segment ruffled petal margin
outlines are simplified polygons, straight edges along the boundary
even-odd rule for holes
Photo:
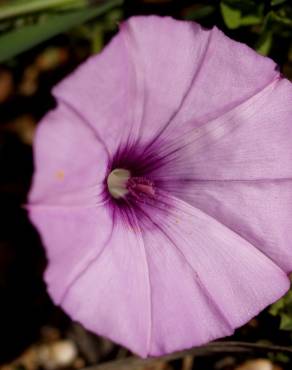
[[[147,207],[143,204],[143,209],[148,217],[143,235],[148,259],[151,285],[152,307],[152,324],[151,345],[149,349],[149,355],[158,355],[205,343],[217,338],[232,334],[234,329],[242,325],[257,314],[264,308],[281,297],[289,288],[290,283],[286,274],[272,261],[246,240],[205,213],[178,199],[163,192],[159,192],[159,201]]]
[[[250,243],[202,211],[160,190],[155,203],[141,203],[141,219],[138,223],[134,214],[131,225],[122,223],[117,220],[104,234],[104,238],[100,240],[100,227],[90,232],[87,224],[68,213],[68,221],[59,226],[55,212],[51,213],[46,210],[43,220],[46,225],[42,233],[45,237],[44,241],[52,252],[51,263],[46,275],[50,293],[73,319],[79,321],[89,329],[124,345],[142,357],[159,355],[203,344],[217,338],[232,334],[234,329],[244,324],[264,308],[282,296],[289,289],[289,280],[286,274],[273,262]],[[84,246],[85,250],[77,249],[68,253],[72,236],[72,244]],[[73,239],[81,233],[86,238],[78,243]],[[64,266],[64,259],[59,258],[58,254],[70,256]],[[40,214],[35,214],[40,228]],[[66,281],[66,270],[72,279]],[[59,294],[59,286],[67,288]],[[83,257],[78,263],[78,257],[87,255],[87,259]],[[76,231],[77,225],[85,225]],[[73,279],[70,267],[75,272]],[[83,217],[81,212],[78,212],[79,217]]]
[[[58,100],[67,102],[89,122],[100,137],[106,137],[106,143],[110,153],[114,153],[118,146],[129,139],[144,142],[153,140],[163,133],[167,136],[174,129],[176,133],[184,132],[219,116],[257,93],[279,75],[275,64],[271,59],[261,56],[245,45],[231,40],[216,28],[208,30],[193,22],[178,21],[168,17],[150,16],[146,17],[134,17],[121,24],[120,31],[100,54],[90,58],[53,90]]]
[[[195,129],[190,130],[186,133],[172,138],[172,140],[161,139],[160,143],[149,146],[149,151],[156,150],[159,156],[165,158],[161,165],[151,172],[151,176],[160,183],[169,184],[173,187],[181,180],[181,187],[185,181],[186,187],[198,180],[230,181],[239,180],[261,180],[292,179],[292,147],[291,143],[292,131],[291,119],[292,111],[292,84],[286,79],[276,79],[258,93],[243,103],[215,119]]]
[[[37,129],[33,147],[34,153],[34,165],[35,169],[33,179],[32,186],[28,197],[30,205],[49,205],[88,206],[96,204],[102,201],[101,195],[108,162],[108,156],[106,150],[93,131],[79,115],[65,104],[59,103],[57,107],[46,115],[40,123]]]
[[[265,254],[270,258],[287,273],[292,272],[292,252],[291,241],[292,219],[292,180],[281,180],[259,181],[199,181],[193,182],[191,186],[185,187],[175,186],[172,190],[172,194],[193,206],[200,209],[232,230],[248,241],[254,246]]]

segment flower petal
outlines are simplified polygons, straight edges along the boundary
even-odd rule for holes
[[[29,215],[31,220],[35,225],[40,233],[43,243],[46,247],[46,252],[48,260],[48,265],[45,274],[45,280],[47,284],[48,291],[56,304],[60,304],[67,291],[74,282],[90,263],[92,259],[99,255],[106,246],[107,242],[111,235],[113,224],[110,214],[103,207],[79,208],[71,208],[67,206],[47,206],[38,205],[36,206],[29,206]]]
[[[100,54],[91,58],[55,88],[54,93],[57,97],[71,105],[90,122],[99,135],[107,138],[107,145],[111,153],[118,143],[132,137],[148,141],[153,139],[173,121],[172,127],[178,130],[185,130],[219,116],[256,93],[263,88],[278,75],[273,61],[259,55],[246,46],[231,40],[216,28],[210,31],[202,29],[197,23],[177,21],[169,17],[134,17],[122,24],[120,32]]]
[[[94,205],[101,201],[100,197],[102,190],[102,183],[104,179],[108,161],[106,152],[101,142],[99,142],[95,134],[77,114],[65,105],[61,103],[57,108],[47,114],[39,124],[34,142],[34,153],[35,169],[32,186],[29,196],[29,200],[30,204],[40,204],[77,205]]]
[[[202,210],[247,240],[270,258],[279,266],[288,273],[292,271],[292,246],[291,241],[292,219],[292,179],[290,180],[252,181],[195,181],[184,186],[180,183],[175,186],[170,183],[168,189],[173,195]]]
[[[137,104],[136,96],[137,88],[134,67],[127,50],[123,36],[120,33],[114,37],[110,43],[100,54],[91,57],[53,89],[53,93],[56,97],[58,101],[63,101],[79,114],[83,121],[87,123],[101,140],[106,144],[107,149],[113,157],[121,141],[127,141],[131,133],[134,134],[135,128],[136,116],[140,116],[141,104]]]
[[[148,221],[138,226],[135,220],[132,224],[112,223],[108,213],[101,212],[102,208],[92,213],[87,209],[73,213],[66,208],[62,212],[54,207],[35,206],[31,210],[31,219],[35,219],[48,250],[49,266],[46,275],[49,291],[55,302],[62,305],[74,320],[80,321],[87,328],[126,346],[141,356],[158,355],[205,343],[213,339],[231,334],[235,328],[243,324],[265,307],[280,297],[289,288],[289,280],[284,272],[245,240],[199,210],[163,192],[159,192],[159,200],[151,205],[141,204]],[[103,225],[102,230],[96,223]],[[141,239],[140,228],[143,232]]]
[[[129,48],[138,70],[143,75],[141,84],[144,88],[143,130],[149,134],[154,131],[156,137],[161,128],[168,126],[174,129],[176,133],[206,122],[219,116],[252,96],[269,84],[278,74],[274,61],[258,54],[246,45],[234,41],[227,37],[215,27],[211,30],[204,29],[194,22],[180,22],[168,17],[162,18],[154,17],[132,17],[124,27]]]
[[[120,223],[116,222],[110,238],[102,253],[96,258],[91,263],[68,290],[63,300],[62,306],[74,320],[80,321],[88,329],[124,345],[145,358],[148,350],[151,326],[151,313],[148,268],[146,263],[144,246],[138,229],[133,230]]]
[[[289,280],[282,269],[288,270],[290,265],[283,263],[286,248],[281,240],[281,255],[276,255],[273,244],[260,247],[256,243],[267,223],[251,217],[257,227],[248,230],[248,238],[241,229],[235,229],[224,206],[220,207],[218,220],[213,219],[212,208],[202,193],[196,203],[186,198],[192,205],[170,194],[171,186],[186,185],[186,197],[191,195],[194,181],[247,181],[291,181],[292,148],[289,141],[291,135],[291,84],[280,79],[272,61],[258,55],[246,46],[230,40],[215,28],[211,31],[204,30],[197,24],[156,17],[136,17],[123,24],[120,32],[102,53],[90,59],[54,89],[59,104],[56,110],[47,115],[40,126],[36,140],[36,173],[30,195],[29,215],[40,231],[48,252],[49,266],[45,277],[53,300],[89,329],[123,344],[142,356],[158,355],[196,345],[230,334],[266,306],[282,296],[289,286]],[[124,218],[131,216],[131,223],[113,216],[113,207],[103,206],[104,199],[102,195],[107,166],[115,155],[136,153],[144,166],[145,174],[153,186],[153,194],[146,196],[139,209],[139,197],[132,200],[140,222],[132,212],[130,206],[120,209]],[[236,197],[229,188],[225,195],[234,206],[238,206]],[[263,196],[277,196],[277,191],[269,189]],[[289,203],[291,192],[284,187]],[[253,199],[245,198],[248,205]]]
[[[255,179],[279,179],[292,178],[292,147],[291,143],[292,133],[291,117],[292,113],[292,85],[288,80],[282,79],[274,82],[269,88],[235,109],[218,119],[218,124],[222,123],[221,130],[226,130],[226,134],[218,137],[214,133],[213,137],[205,137],[197,144],[202,148],[196,153],[195,168],[196,177],[200,179],[250,180]]]
[[[287,80],[277,79],[259,93],[220,117],[186,133],[172,143],[159,144],[159,155],[166,158],[161,167],[157,167],[152,174],[153,179],[166,182],[189,181],[191,187],[191,182],[199,180],[259,180],[292,179],[292,147],[291,143],[292,131],[291,119],[292,111],[292,84]]]
[[[269,259],[244,239],[201,211],[176,198],[160,192],[161,200],[161,210],[157,205],[151,205],[146,211],[149,217],[149,221],[155,227],[155,231],[148,229],[143,233],[148,260],[151,284],[152,300],[152,329],[150,355],[158,355],[205,343],[213,339],[231,334],[234,329],[244,324],[261,310],[282,296],[289,287],[289,280],[284,272]]]

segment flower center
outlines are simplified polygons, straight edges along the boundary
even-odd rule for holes
[[[108,190],[112,197],[116,199],[122,198],[123,197],[128,193],[127,184],[130,178],[131,178],[131,174],[130,171],[121,168],[117,168],[110,172],[108,176],[107,181]]]
[[[116,168],[108,174],[107,182],[108,190],[112,197],[116,199],[124,198],[126,195],[130,195],[139,200],[140,200],[146,196],[154,196],[155,194],[154,186],[153,182],[143,177],[131,177],[131,172],[128,170],[120,168]]]

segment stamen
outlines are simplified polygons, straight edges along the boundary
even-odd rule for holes
[[[108,174],[107,182],[108,190],[112,197],[116,199],[124,198],[127,196],[131,196],[138,200],[144,200],[145,196],[152,197],[155,195],[155,191],[153,182],[148,179],[144,177],[131,177],[131,171],[121,168],[116,168]]]
[[[134,196],[137,199],[142,200],[140,199],[146,196],[144,195],[152,197],[155,195],[154,185],[153,182],[146,178],[142,177],[133,177],[129,179],[127,184],[127,188],[130,194]]]

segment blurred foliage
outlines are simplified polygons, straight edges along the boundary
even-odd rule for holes
[[[245,0],[241,1],[235,0],[222,0],[220,4],[222,16],[225,23],[228,28],[233,29],[246,26],[259,26],[253,28],[251,31],[258,35],[255,48],[264,55],[268,55],[273,45],[273,40],[274,36],[291,39],[292,35],[292,6],[291,1],[283,0],[272,0],[268,2],[263,0]]]
[[[152,12],[173,15],[186,19],[199,21],[204,25],[211,26],[215,24],[220,27],[232,37],[248,44],[260,53],[264,55],[276,56],[276,61],[281,64],[284,52],[286,57],[292,54],[292,4],[291,0],[210,0],[203,1],[179,0],[35,0],[0,0],[0,62],[4,62],[44,41],[79,25],[83,26],[86,22],[106,13],[111,9],[124,5],[126,15],[144,13],[143,9],[148,9]],[[97,24],[86,35],[94,45],[92,49],[93,52],[99,51],[103,44],[102,29],[104,25]],[[118,21],[121,17],[121,13],[114,15]],[[279,54],[279,45],[281,45],[281,51]]]
[[[13,0],[9,1],[2,2],[0,15],[0,19],[9,19],[14,18],[18,16],[22,16],[39,12],[44,11],[60,9],[64,8],[68,10],[69,9],[75,9],[81,7],[83,7],[89,3],[85,0],[41,0],[43,1],[35,0]]]
[[[122,4],[122,0],[111,0],[94,2],[85,0],[21,0],[14,0],[14,1],[0,5],[0,63],[6,61],[22,52],[30,49],[40,43],[70,29],[75,26],[82,24],[103,14],[108,13],[110,9]],[[100,39],[101,32],[95,33],[91,34]]]
[[[292,31],[292,2],[287,0],[221,0],[220,2],[214,1],[198,2],[194,1],[194,6],[189,8],[185,15],[185,19],[189,19],[196,20],[212,16],[216,20],[216,24],[220,23],[220,16],[223,21],[223,25],[239,40],[247,43],[263,55],[270,55],[274,47],[279,39],[288,43],[291,49]],[[236,37],[236,30],[238,35],[238,37]]]
[[[182,18],[190,20],[198,20],[203,26],[210,27],[216,25],[224,31],[227,35],[236,40],[247,44],[256,50],[262,55],[269,56],[277,62],[286,78],[292,79],[292,0],[232,0],[210,1],[206,1],[192,1],[185,6],[181,13]]]
[[[280,329],[283,330],[290,331],[292,336],[292,290],[289,290],[289,291],[285,296],[275,303],[270,307],[269,312],[271,315],[279,317],[280,321]]]

